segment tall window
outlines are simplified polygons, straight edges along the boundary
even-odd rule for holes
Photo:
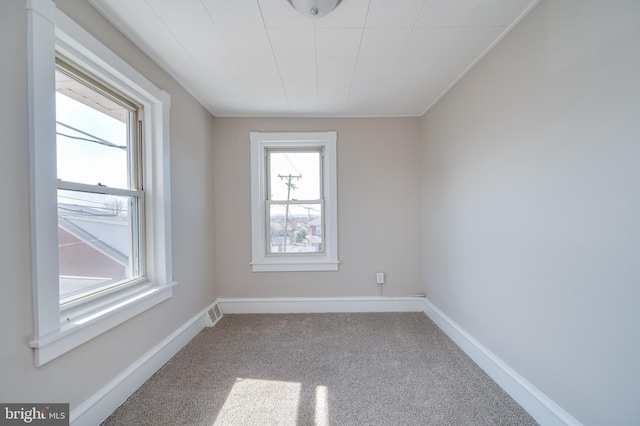
[[[136,103],[58,57],[56,61],[56,137],[57,167],[59,290],[61,308],[65,308],[144,278],[143,214],[142,155],[140,136],[143,128],[140,108]]]
[[[252,267],[254,272],[267,271],[329,271],[338,269],[337,238],[336,132],[282,133],[269,133],[251,132],[252,172]]]
[[[169,153],[169,128],[170,96],[159,88],[56,8],[52,1],[28,1],[27,5],[28,17],[28,94],[30,183],[34,334],[29,346],[34,350],[34,365],[40,366],[172,297],[174,284],[172,270]]]

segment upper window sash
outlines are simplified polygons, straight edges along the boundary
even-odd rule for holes
[[[323,168],[324,154],[323,148],[321,147],[312,147],[305,149],[265,148],[265,157],[267,162],[265,179],[266,189],[266,200],[275,202],[288,201],[280,197],[273,197],[272,181],[274,176],[272,176],[272,154],[281,154],[288,158],[286,154],[318,154],[317,186],[313,193],[319,196],[315,198],[302,197],[304,198],[296,198],[295,201],[306,201],[321,202],[324,198],[324,187],[323,176],[324,172]],[[291,184],[296,184],[298,179],[302,180],[306,176],[302,176],[298,170],[294,169],[296,174],[292,176]],[[287,176],[278,176],[282,182]]]
[[[131,191],[141,192],[143,188],[143,152],[141,148],[143,141],[143,107],[137,102],[122,94],[116,89],[109,86],[74,64],[68,59],[63,57],[60,52],[56,52],[55,66],[56,70],[56,112],[60,108],[69,111],[73,111],[83,105],[91,110],[95,110],[99,117],[120,121],[124,124],[124,133],[119,136],[123,138],[126,145],[122,146],[94,135],[94,127],[101,129],[107,126],[111,127],[111,122],[94,121],[89,118],[80,122],[76,120],[74,114],[66,114],[65,120],[70,122],[62,122],[62,118],[56,117],[56,124],[62,127],[77,136],[85,137],[109,148],[126,149],[126,169],[121,174],[121,178],[126,173],[126,182],[122,185],[101,184],[106,176],[98,177],[98,182],[92,182],[73,180],[67,182],[83,183],[104,188],[125,188]],[[59,178],[59,189],[71,189],[64,182]],[[86,92],[102,97],[94,101],[95,97],[86,98]],[[113,174],[112,170],[100,169],[101,173]],[[102,193],[113,193],[96,190],[89,192]],[[62,104],[58,105],[59,100]]]

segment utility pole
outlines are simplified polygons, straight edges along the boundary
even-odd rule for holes
[[[313,210],[314,210],[318,211],[312,207],[300,206],[301,207],[307,210],[308,220],[311,221],[311,215],[310,211]]]
[[[287,185],[287,201],[291,201],[290,200],[291,190],[298,188],[292,182],[293,179],[301,179],[302,175],[282,175],[278,174],[278,177],[282,180],[286,180],[285,185]],[[287,244],[287,233],[289,218],[289,203],[287,202],[286,206],[285,225],[285,231],[283,248],[283,252],[286,252]]]

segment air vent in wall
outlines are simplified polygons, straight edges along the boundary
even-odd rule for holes
[[[215,323],[221,319],[223,315],[222,312],[217,303],[214,303],[207,311],[207,315],[205,319],[206,321],[206,325],[207,327],[211,327],[216,324]]]

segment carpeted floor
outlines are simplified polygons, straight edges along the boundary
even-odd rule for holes
[[[346,314],[225,315],[215,327],[204,330],[162,368],[105,421],[103,425],[261,425],[355,425],[536,425],[535,421],[477,366],[422,313],[353,313]]]

